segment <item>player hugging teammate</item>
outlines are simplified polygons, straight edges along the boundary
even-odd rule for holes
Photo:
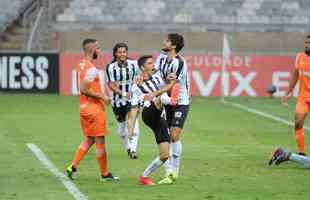
[[[189,84],[187,70],[187,65],[185,59],[178,54],[182,49],[184,45],[184,40],[182,35],[175,33],[167,35],[163,42],[163,47],[162,52],[156,61],[155,68],[152,68],[152,57],[141,57],[139,60],[140,66],[142,70],[142,81],[141,85],[133,87],[132,95],[143,97],[143,102],[144,108],[142,114],[142,118],[145,124],[151,128],[155,135],[156,141],[159,145],[160,152],[160,156],[153,161],[139,178],[140,183],[147,185],[155,184],[148,177],[149,174],[163,163],[165,163],[166,174],[165,178],[158,182],[161,184],[171,184],[178,178],[179,172],[182,149],[182,145],[180,140],[181,134],[189,109]],[[170,96],[170,100],[165,93],[159,98],[155,98],[159,95],[167,90]],[[166,128],[168,128],[170,134],[169,141],[166,141]],[[167,149],[170,149],[168,161],[166,157]],[[160,80],[161,80],[168,85],[159,84]],[[170,142],[169,148],[166,148],[166,142]],[[157,71],[156,75],[150,75],[156,71]],[[165,119],[162,118],[163,113],[165,113]],[[155,82],[158,78],[158,84]],[[147,108],[144,107],[146,103]],[[134,94],[136,93],[141,95]]]
[[[189,109],[189,85],[188,72],[187,65],[185,59],[178,53],[183,49],[184,45],[184,39],[182,35],[175,33],[169,33],[163,42],[162,52],[156,61],[155,67],[159,70],[162,77],[166,82],[169,78],[169,74],[174,73],[176,78],[177,85],[179,92],[176,105],[165,105],[165,107],[167,122],[169,128],[171,141],[171,153],[169,160],[165,163],[166,173],[166,177],[158,183],[163,184],[170,184],[178,178],[179,174],[180,163],[182,151],[181,136],[182,130],[186,120]]]

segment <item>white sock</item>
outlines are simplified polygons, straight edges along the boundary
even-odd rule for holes
[[[173,163],[172,158],[172,148],[170,143],[169,154],[169,158],[164,164],[165,169],[166,173],[166,175],[170,174],[173,170],[172,161]]]
[[[139,137],[140,132],[139,129],[139,125],[138,120],[136,120],[133,133],[132,140],[130,142],[130,147],[131,151],[136,152],[137,152],[137,149]]]
[[[310,158],[305,156],[300,155],[293,153],[292,153],[289,159],[290,160],[301,164],[304,165],[305,168],[310,168]]]
[[[171,166],[172,164],[173,170],[174,170],[178,171],[180,167],[180,163],[182,150],[182,145],[181,141],[178,141],[174,143],[171,143],[172,155],[172,159],[171,159],[172,161]]]
[[[126,122],[118,122],[118,133],[120,136],[122,140],[122,142],[124,146],[127,149],[125,150],[129,149],[128,138],[127,129]]]
[[[145,170],[142,175],[143,177],[147,177],[158,168],[163,164],[163,160],[162,162],[159,157],[156,157],[148,166]]]

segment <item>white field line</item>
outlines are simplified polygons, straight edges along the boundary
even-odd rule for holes
[[[294,122],[278,117],[264,112],[259,110],[254,109],[246,106],[244,106],[238,103],[231,102],[224,100],[221,102],[224,104],[228,104],[232,106],[248,112],[264,117],[275,121],[281,123],[286,124],[286,125],[294,127]],[[308,131],[310,131],[310,127],[308,127],[304,126],[304,129]]]
[[[46,168],[54,175],[55,175],[57,179],[63,183],[63,184],[76,200],[88,200],[88,197],[82,193],[70,179],[65,175],[58,170],[54,165],[45,155],[35,144],[27,143],[26,145],[32,152],[43,165]]]

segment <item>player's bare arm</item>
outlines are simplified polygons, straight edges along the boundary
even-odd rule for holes
[[[105,105],[109,105],[111,102],[111,97],[107,95],[104,93],[102,93],[101,96],[103,98],[101,98],[103,102]]]
[[[285,96],[284,97],[283,96],[281,100],[282,104],[287,105],[290,98],[292,96],[293,90],[295,87],[297,83],[299,75],[299,73],[298,69],[295,68],[292,76],[289,83],[289,87],[287,92]]]
[[[177,79],[177,77],[176,73],[170,73],[169,75],[168,73],[167,80],[169,81],[173,81]]]
[[[105,94],[101,94],[99,95],[95,93],[92,91],[91,90],[91,83],[93,82],[86,80],[82,80],[81,83],[81,94],[82,94],[88,97],[96,99],[100,99],[104,101],[105,101],[109,100],[106,98],[108,98]]]

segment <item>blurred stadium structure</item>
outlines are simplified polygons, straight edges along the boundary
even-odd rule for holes
[[[64,8],[69,2],[68,0],[55,1],[51,0],[2,0],[0,1],[3,12],[2,11],[0,15],[0,31],[1,37],[0,48],[3,50],[35,50],[52,49],[51,38],[53,30],[52,27],[53,21],[56,17],[56,15],[62,12]]]
[[[0,15],[1,49],[26,49],[28,41],[31,40],[31,50],[38,50],[56,49],[65,50],[80,50],[80,45],[75,41],[91,31],[93,36],[104,39],[106,48],[110,48],[115,41],[126,37],[127,41],[134,50],[159,48],[158,40],[162,38],[162,32],[180,31],[185,32],[187,40],[187,50],[196,50],[221,51],[222,32],[232,32],[232,45],[235,52],[294,52],[299,49],[302,41],[303,32],[309,31],[310,15],[309,11],[310,5],[309,0],[194,0],[190,1],[180,0],[160,0],[156,1],[150,0],[65,0],[1,0],[1,5],[4,11]],[[138,31],[140,37],[136,37]],[[262,40],[267,43],[262,44]]]
[[[182,0],[160,0],[156,1],[148,0],[133,0],[129,1],[121,0],[106,1],[98,0],[90,0],[86,1],[78,0],[73,0],[63,14],[60,14],[57,18],[57,22],[70,22],[78,24],[88,23],[91,24],[101,24],[113,27],[121,25],[122,27],[135,28],[139,30],[152,30],[155,26],[155,31],[159,27],[168,29],[172,27],[185,30],[202,31],[261,31],[284,31],[309,30],[309,27],[303,26],[309,23],[309,14],[308,9],[310,8],[309,1],[305,0],[194,0],[190,1]]]

